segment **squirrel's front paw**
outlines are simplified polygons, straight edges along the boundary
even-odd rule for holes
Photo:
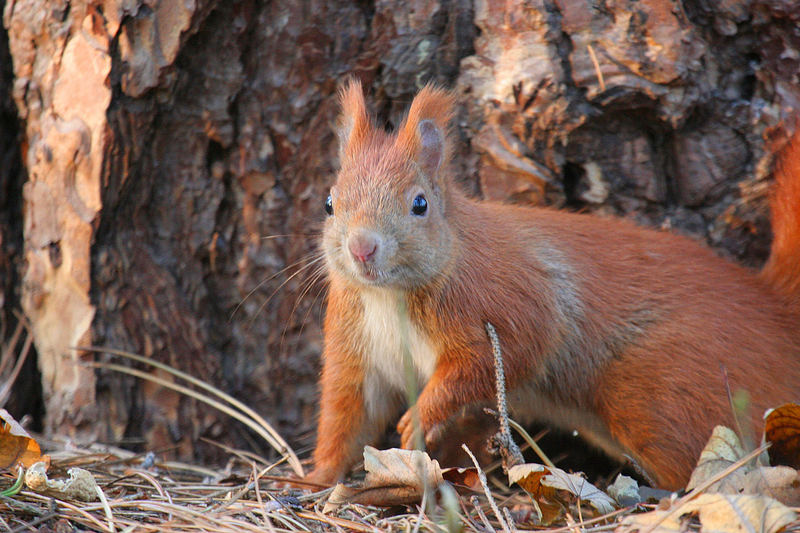
[[[327,467],[318,465],[303,479],[308,485],[329,486],[334,485],[344,477],[344,474],[341,468]]]
[[[443,431],[443,425],[438,423],[427,424],[415,415],[416,406],[412,406],[403,415],[397,425],[397,430],[401,437],[401,447],[405,449],[413,449],[418,448],[417,443],[417,433],[420,429],[423,431],[425,447],[428,449],[435,448],[441,438]]]
[[[405,449],[413,449],[415,440],[415,426],[417,426],[414,421],[415,416],[414,413],[415,407],[412,407],[407,410],[400,419],[396,428],[401,437],[401,447]]]

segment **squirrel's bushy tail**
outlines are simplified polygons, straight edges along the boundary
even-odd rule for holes
[[[800,305],[800,129],[797,129],[788,144],[782,151],[775,167],[775,181],[771,197],[771,220],[773,231],[773,239],[770,256],[761,273],[762,277],[781,293],[789,297],[794,302]]]

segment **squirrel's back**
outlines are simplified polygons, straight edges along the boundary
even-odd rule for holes
[[[456,353],[465,353],[481,334],[481,322],[490,321],[497,329],[504,349],[509,387],[517,390],[514,411],[519,415],[580,429],[588,439],[618,458],[624,453],[632,457],[662,485],[675,488],[685,482],[714,425],[736,426],[728,393],[744,392],[749,399],[747,419],[739,422],[750,431],[758,432],[764,410],[800,397],[800,315],[773,286],[750,270],[726,260],[690,238],[640,227],[625,220],[467,200],[452,213],[458,218],[463,255],[458,267],[435,303],[425,302],[421,307],[440,309],[436,316],[417,314]],[[473,337],[453,334],[464,330],[469,323]]]

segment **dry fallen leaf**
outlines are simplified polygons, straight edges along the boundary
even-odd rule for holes
[[[365,505],[388,506],[415,503],[421,500],[426,487],[434,488],[443,482],[441,469],[437,461],[432,460],[424,451],[393,449],[383,451],[367,446],[364,450],[364,466],[367,473],[362,487],[348,487],[342,484],[337,485],[329,498],[322,512],[326,513],[334,511],[347,502]]]
[[[442,470],[442,476],[444,480],[456,486],[456,488],[461,487],[475,491],[481,489],[480,479],[476,468],[472,467],[453,467],[451,468],[446,468]]]
[[[765,416],[765,440],[771,443],[768,453],[771,465],[785,465],[800,470],[800,405],[789,403],[772,410]]]
[[[613,499],[593,485],[580,475],[568,473],[560,469],[537,464],[524,464],[511,467],[508,473],[510,483],[516,483],[529,493],[540,506],[542,513],[542,524],[551,523],[560,514],[560,510],[569,500],[571,496],[589,504],[601,514],[611,513],[615,508],[615,503]],[[559,511],[555,513],[554,507],[558,507]]]
[[[745,454],[739,438],[730,428],[716,425],[708,442],[702,452],[687,486],[687,490],[691,490],[717,475],[742,458]],[[718,482],[709,487],[708,492],[739,493],[738,488],[742,486],[745,474],[753,469],[752,465],[747,464],[739,468]]]
[[[46,471],[48,466],[43,462],[37,462],[26,471],[25,478],[26,486],[36,492],[61,499],[72,500],[78,500],[87,502],[94,501],[99,497],[97,493],[98,487],[96,481],[90,472],[80,468],[75,467],[68,469],[67,473],[69,477],[67,480],[49,480]]]
[[[0,409],[0,418],[2,422],[0,429],[0,469],[11,469],[18,464],[28,467],[39,461],[46,461],[49,465],[49,458],[42,455],[39,445],[5,409]]]
[[[757,531],[761,533],[775,533],[796,519],[796,514],[789,508],[771,498],[751,495],[700,494],[697,498],[683,504],[679,508],[667,510],[658,510],[647,513],[628,515],[616,529],[615,533],[639,532],[664,533],[684,532],[688,530],[699,530],[705,533],[740,533],[744,531]]]
[[[755,466],[748,464],[739,468],[718,482],[708,487],[705,492],[710,493],[763,495],[771,497],[787,505],[800,505],[800,474],[793,468],[786,466]],[[733,431],[719,425],[714,431],[706,447],[701,454],[697,466],[686,489],[691,490],[705,482],[727,468],[745,455],[739,440]]]
[[[530,495],[536,507],[539,522],[543,525],[552,524],[561,518],[567,507],[567,503],[554,488],[542,484],[541,479],[550,472],[542,465],[524,464],[511,467],[508,472],[509,483],[516,483]]]
[[[744,475],[742,486],[738,492],[742,494],[756,494],[771,497],[786,505],[795,507],[800,505],[800,473],[792,467],[784,466],[777,466],[773,467],[758,467]]]

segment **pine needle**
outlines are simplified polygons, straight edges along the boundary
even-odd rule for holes
[[[104,368],[135,376],[147,380],[191,397],[215,408],[238,420],[249,427],[258,434],[280,454],[286,457],[287,461],[297,475],[301,477],[305,475],[302,465],[294,452],[276,430],[261,416],[241,401],[203,381],[163,363],[132,353],[120,350],[97,347],[78,347],[74,349],[80,350],[115,355],[155,367],[183,380],[219,398],[231,406],[225,405],[186,387],[166,381],[151,374],[120,365],[108,363],[87,363],[91,366],[98,368]]]

